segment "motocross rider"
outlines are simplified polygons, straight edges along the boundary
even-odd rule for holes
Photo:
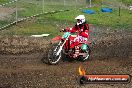
[[[89,37],[89,26],[86,22],[85,20],[85,16],[84,15],[80,15],[75,18],[77,21],[77,23],[71,28],[63,29],[61,30],[73,33],[78,33],[78,35],[74,40],[74,42],[78,43],[81,42],[87,41],[87,40]]]
[[[71,39],[69,39],[73,42],[70,43],[70,48],[74,48],[76,46],[81,42],[87,41],[87,40],[89,37],[89,26],[86,22],[85,20],[85,16],[83,15],[79,15],[75,18],[77,21],[77,23],[71,28],[63,29],[63,31],[74,33],[75,33],[79,34],[76,36],[76,39],[75,37],[73,41],[71,37]]]

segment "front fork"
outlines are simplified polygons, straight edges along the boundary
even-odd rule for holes
[[[58,47],[59,45],[60,47],[61,42],[61,40],[54,50],[55,53]]]
[[[62,44],[61,40],[58,45],[59,46],[59,50],[57,51],[56,56],[58,56],[61,52],[62,49],[66,42],[68,38],[67,39],[66,38],[61,46],[61,42]],[[56,47],[55,51],[57,49]]]

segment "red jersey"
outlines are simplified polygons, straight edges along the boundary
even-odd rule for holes
[[[78,25],[76,23],[76,25],[69,29],[67,29],[65,30],[72,33],[76,32],[80,34],[78,35],[86,38],[89,38],[89,25],[86,23],[82,23],[84,24]]]

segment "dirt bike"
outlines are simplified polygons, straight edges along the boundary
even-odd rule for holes
[[[52,47],[49,49],[48,54],[48,60],[49,64],[53,64],[52,65],[59,63],[59,62],[62,58],[77,59],[82,60],[80,61],[85,61],[89,59],[91,50],[89,46],[89,45],[92,43],[88,41],[86,42],[80,42],[78,45],[71,49],[70,49],[69,45],[70,47],[70,38],[68,37],[72,37],[74,38],[77,36],[75,35],[71,35],[71,33],[69,32],[64,32],[63,36],[62,37],[58,36],[54,38],[56,40],[51,39],[54,41],[60,40],[59,41],[59,43],[52,44]],[[77,47],[78,47],[78,50],[74,49]]]

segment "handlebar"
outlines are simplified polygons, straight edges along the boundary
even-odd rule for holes
[[[66,29],[61,29],[60,32],[66,32]]]

